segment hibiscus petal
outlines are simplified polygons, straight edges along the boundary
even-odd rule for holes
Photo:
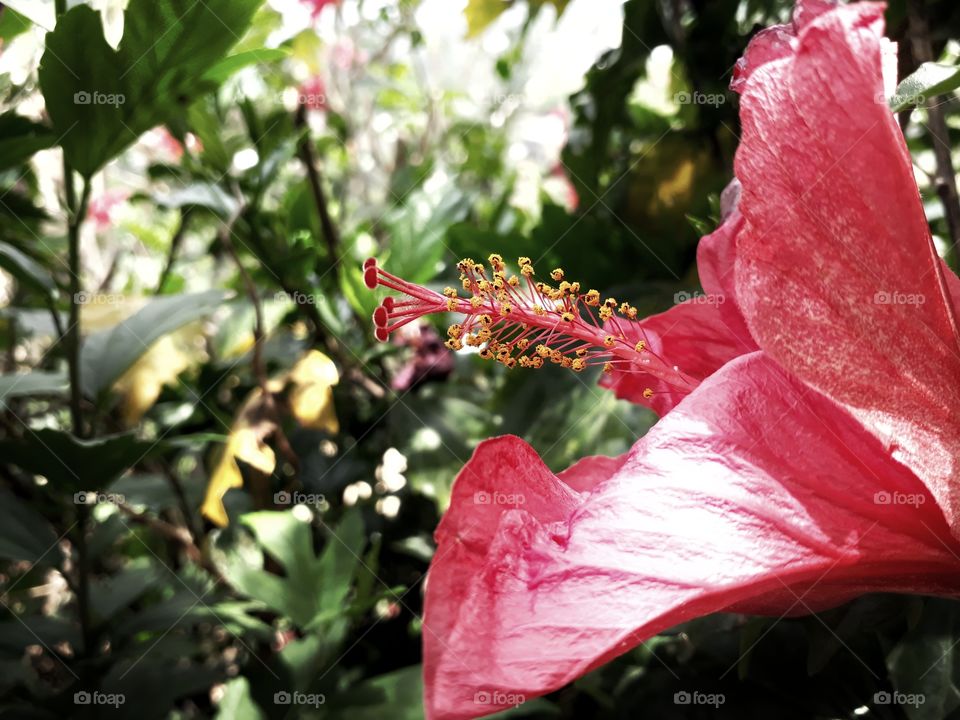
[[[722,193],[723,221],[718,229],[700,240],[697,250],[697,268],[704,293],[665,312],[634,323],[620,319],[612,329],[624,329],[627,340],[649,340],[651,349],[694,380],[701,381],[735,357],[755,351],[757,346],[750,335],[737,301],[735,276],[736,238],[744,222],[739,210],[740,184],[735,178]],[[601,386],[614,390],[617,397],[649,407],[662,416],[668,412],[689,393],[679,392],[668,384],[650,374],[616,368],[601,379]],[[648,389],[654,392],[649,398],[644,394]]]
[[[701,615],[730,608],[775,612],[820,607],[865,591],[940,591],[957,585],[958,562],[943,515],[921,482],[835,404],[791,377],[760,352],[732,361],[709,379],[638,442],[617,472],[581,496],[545,467],[529,446],[513,437],[483,443],[455,482],[451,508],[437,532],[438,550],[428,578],[424,630],[427,717],[449,720],[483,715],[558,688],[662,630]],[[476,493],[496,490],[515,503],[474,505]]]
[[[732,359],[756,349],[755,343],[748,337],[740,337],[731,327],[721,309],[726,303],[725,295],[700,295],[669,310],[637,322],[617,320],[617,325],[631,343],[644,339],[650,348],[671,365],[678,367],[693,380],[702,381]],[[671,410],[687,395],[647,373],[615,369],[601,378],[601,386],[612,389],[617,397],[649,407],[662,416]],[[654,393],[648,399],[644,394],[648,388]]]
[[[846,407],[919,475],[939,502],[956,533],[960,519],[960,495],[957,490],[960,449],[960,360],[955,319],[940,261],[933,247],[904,139],[883,95],[882,46],[883,5],[861,2],[821,14],[801,31],[790,55],[757,68],[744,85],[741,110],[743,134],[735,168],[743,186],[741,208],[746,222],[737,240],[737,298],[756,342],[785,368]]]

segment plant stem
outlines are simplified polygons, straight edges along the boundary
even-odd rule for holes
[[[76,436],[82,438],[86,435],[82,414],[82,391],[80,373],[80,348],[81,344],[80,321],[81,268],[80,259],[80,230],[87,208],[90,192],[90,184],[84,180],[80,201],[77,202],[72,169],[65,160],[64,164],[66,201],[68,213],[68,258],[69,282],[69,319],[66,334],[66,347],[70,385],[70,406],[73,431]]]
[[[960,194],[957,187],[956,170],[953,164],[949,133],[943,108],[934,97],[927,101],[928,129],[933,141],[932,148],[935,156],[937,169],[935,187],[944,209],[950,236],[948,249],[945,259],[954,270],[958,270],[957,253],[957,245],[960,241]],[[908,12],[912,54],[918,65],[934,60],[928,25],[924,12],[924,0],[912,0],[908,4]]]
[[[339,235],[331,217],[326,196],[307,129],[306,116],[306,107],[303,103],[299,105],[295,118],[295,125],[303,134],[300,141],[299,150],[301,159],[305,167],[313,198],[319,217],[330,260],[331,267],[335,269],[339,263]]]

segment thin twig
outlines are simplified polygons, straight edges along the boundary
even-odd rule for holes
[[[328,204],[307,128],[306,115],[306,105],[301,103],[298,107],[295,117],[295,126],[302,134],[299,144],[299,152],[301,160],[305,167],[315,206],[317,210],[328,251],[331,267],[336,268],[339,262],[339,235],[330,215]]]
[[[157,284],[155,294],[160,294],[175,265],[179,251],[183,241],[191,215],[190,207],[185,209],[181,209],[177,228],[172,236],[166,262]]]
[[[944,208],[950,239],[946,260],[953,268],[957,270],[957,258],[956,247],[960,240],[960,194],[957,187],[956,172],[953,162],[949,134],[943,107],[933,98],[927,99],[928,129],[933,140],[933,151],[936,159],[937,173],[934,185]],[[911,45],[914,58],[918,65],[934,60],[928,25],[924,13],[923,0],[911,0],[908,6]]]
[[[279,412],[273,394],[270,389],[263,356],[263,348],[265,337],[265,325],[262,305],[256,285],[244,266],[232,241],[233,226],[243,211],[242,204],[233,219],[224,225],[219,238],[221,244],[236,265],[247,295],[254,308],[255,322],[253,330],[254,342],[252,353],[252,363],[253,371],[262,395],[264,406],[274,425],[273,435],[278,449],[283,457],[295,468],[299,468],[299,459],[282,430]]]

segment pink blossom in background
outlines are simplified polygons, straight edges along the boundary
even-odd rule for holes
[[[112,226],[118,208],[125,203],[131,193],[127,190],[111,189],[98,196],[91,199],[88,206],[87,219],[93,222],[96,231],[102,231]]]

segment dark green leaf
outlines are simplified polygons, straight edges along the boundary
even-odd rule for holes
[[[48,34],[39,74],[40,84],[55,131],[72,167],[88,177],[137,139],[145,131],[174,117],[212,85],[203,79],[245,31],[262,0],[132,0],[124,15],[124,35],[116,52],[106,42],[98,14],[86,5],[77,6],[61,17],[54,31]]]
[[[0,440],[0,455],[8,462],[16,465],[25,471],[46,477],[55,488],[72,492],[106,487],[112,480],[152,452],[161,448],[160,444],[137,439],[133,433],[101,437],[93,440],[80,440],[68,432],[46,428],[27,432],[21,440],[10,439]]]
[[[0,493],[0,558],[37,562],[46,557],[52,562],[56,562],[57,554],[52,550],[57,538],[56,534],[43,517],[28,505],[9,492],[4,491]]]
[[[26,161],[37,151],[48,148],[54,145],[56,141],[56,137],[50,129],[21,116],[12,111],[0,114],[0,171],[20,165]]]

